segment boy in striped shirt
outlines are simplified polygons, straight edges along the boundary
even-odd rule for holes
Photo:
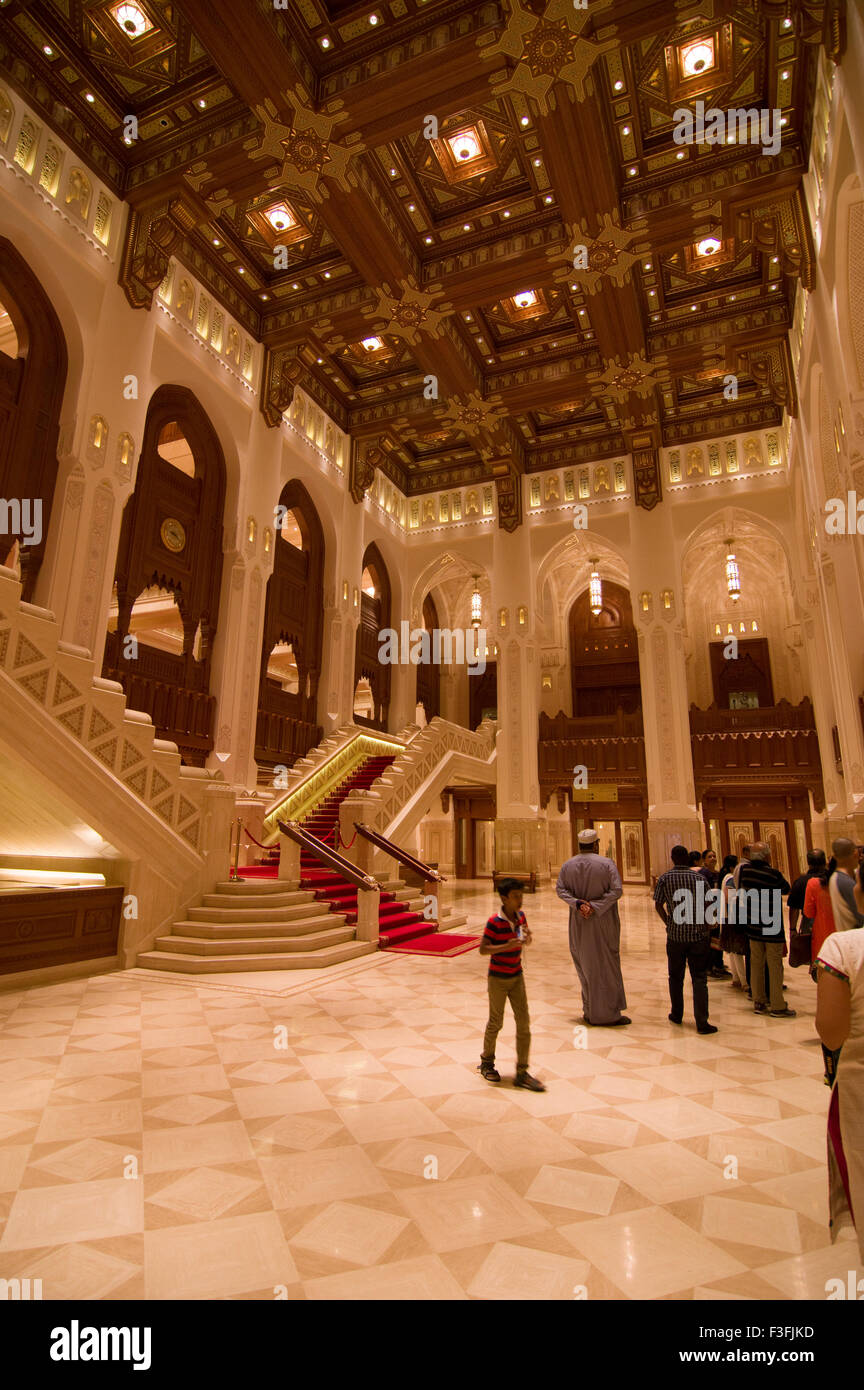
[[[531,942],[532,936],[521,908],[524,884],[514,879],[503,879],[498,886],[502,909],[488,919],[479,949],[480,955],[490,955],[488,979],[489,1013],[479,1071],[486,1080],[497,1084],[502,1079],[495,1067],[496,1040],[503,1023],[506,1002],[509,998],[516,1024],[517,1050],[517,1070],[514,1086],[538,1092],[545,1091],[545,1086],[527,1072],[530,1044],[530,1022],[522,964],[522,948]]]

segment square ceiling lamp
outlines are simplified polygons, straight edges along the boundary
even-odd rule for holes
[[[542,316],[548,312],[548,307],[544,293],[538,290],[526,289],[501,301],[501,306],[508,320],[515,325]]]
[[[271,194],[271,200],[247,211],[247,219],[253,227],[263,238],[271,248],[277,245],[289,245],[309,237],[310,232],[307,226],[303,223],[294,209],[285,199],[272,200]]]
[[[430,141],[435,155],[448,183],[454,184],[468,180],[497,167],[497,160],[491,148],[491,144],[483,120],[469,121],[457,117],[447,123],[447,128],[440,132],[439,137]]]
[[[711,234],[685,247],[685,265],[688,273],[707,271],[731,262],[734,258],[734,238],[724,239],[717,235]]]
[[[666,65],[672,101],[690,98],[722,87],[732,79],[732,25],[727,23],[712,31],[702,33],[666,47]]]
[[[109,12],[121,30],[131,39],[141,38],[155,27],[150,19],[138,4],[125,2],[113,5]]]
[[[380,335],[370,335],[350,345],[350,349],[356,359],[368,364],[375,364],[386,361],[394,355],[392,350]]]
[[[114,53],[128,66],[133,67],[150,60],[175,46],[175,39],[172,34],[159,27],[144,5],[135,0],[110,0],[85,12],[87,16]]]

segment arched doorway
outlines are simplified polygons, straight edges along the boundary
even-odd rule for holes
[[[360,598],[360,623],[357,633],[355,651],[355,710],[361,708],[356,699],[357,687],[364,678],[368,683],[372,701],[372,713],[368,716],[355,712],[354,719],[356,723],[368,725],[382,731],[386,730],[390,693],[390,665],[381,665],[379,657],[380,633],[391,625],[391,593],[388,572],[377,546],[372,542],[364,554]]]
[[[427,723],[440,713],[440,665],[433,661],[417,665],[417,681],[416,704],[423,706]],[[439,618],[434,600],[430,592],[424,599],[422,613],[424,629],[431,634],[440,628]],[[430,635],[430,651],[433,650]]]
[[[0,564],[6,559],[16,540],[21,542],[19,554],[24,600],[32,600],[37,575],[42,564],[58,469],[57,450],[60,416],[67,372],[67,348],[59,319],[37,278],[9,240],[0,237],[0,496],[6,504],[0,508]]]
[[[273,569],[267,588],[256,733],[255,761],[264,766],[291,765],[319,741],[323,732],[317,725],[317,693],[321,670],[323,626],[323,584],[324,542],[321,524],[309,494],[300,482],[292,479],[282,490],[278,505]]]
[[[109,618],[103,674],[122,683],[130,706],[149,712],[160,736],[176,742],[186,763],[202,767],[213,746],[214,699],[210,694],[211,649],[217,626],[222,564],[222,533],[225,487],[225,462],[219,440],[197,399],[185,388],[171,385],[158,388],[149,406],[135,489],[124,510],[115,576],[115,598]],[[170,599],[160,628],[157,607]],[[148,637],[151,616],[156,631]],[[183,628],[181,642],[176,614]]]

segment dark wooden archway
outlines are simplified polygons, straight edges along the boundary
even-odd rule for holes
[[[201,766],[212,749],[215,700],[210,694],[211,649],[217,626],[222,566],[222,530],[226,481],[224,457],[217,435],[196,397],[184,387],[169,384],[158,389],[150,402],[135,487],[124,511],[115,575],[119,613],[117,631],[107,636],[103,675],[122,683],[130,705],[150,713],[160,736],[176,742],[186,763]],[[182,617],[184,636],[182,655],[161,651],[139,640],[137,656],[130,660],[125,656],[132,607],[142,591],[155,584],[173,593]],[[189,477],[160,456],[157,444],[164,427],[175,423],[186,439],[194,459],[194,477]],[[184,534],[182,548],[173,551],[165,542],[165,522],[179,523]],[[199,657],[192,651],[200,628]],[[176,523],[167,534],[179,535]]]
[[[360,624],[356,636],[354,688],[363,676],[369,681],[374,702],[374,716],[370,719],[354,715],[354,722],[384,731],[387,727],[391,682],[390,666],[381,664],[379,660],[380,631],[391,626],[391,592],[388,572],[377,545],[373,543],[368,546],[362,559],[361,572],[368,569],[374,578],[378,597],[372,598],[360,590]]]
[[[417,665],[417,682],[416,703],[423,705],[427,721],[440,714],[440,666],[432,662]],[[428,594],[424,600],[422,609],[423,625],[427,632],[432,633],[440,627],[436,606],[432,595]]]
[[[639,675],[638,644],[632,613],[631,599],[627,589],[611,581],[604,580],[602,587],[602,609],[598,615],[592,615],[588,590],[580,594],[571,607],[568,621],[574,717],[614,715],[618,707],[628,714],[641,713],[641,691]]]
[[[278,506],[295,514],[304,546],[300,551],[281,537],[281,525],[277,527],[274,545],[274,569],[268,581],[260,676],[255,758],[259,764],[290,766],[320,740],[323,731],[317,725],[317,697],[322,658],[324,537],[318,514],[303,483],[293,479],[284,486]],[[267,667],[273,647],[280,643],[291,643],[298,670],[298,693],[284,691],[279,682],[267,676]]]
[[[8,312],[18,339],[18,355],[14,360],[0,351],[0,496],[8,505],[0,511],[0,563],[17,539],[22,541],[19,551],[24,600],[31,600],[44,553],[58,470],[57,452],[60,414],[67,375],[67,349],[60,321],[49,299],[30,267],[8,239],[0,237],[0,300]],[[28,534],[39,539],[27,544]]]

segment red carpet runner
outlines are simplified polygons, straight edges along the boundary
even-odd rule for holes
[[[394,761],[393,756],[368,758],[321,801],[303,823],[303,828],[331,847],[336,848],[334,831],[339,821],[339,809],[345,797],[354,791],[367,789]],[[355,924],[357,916],[357,888],[325,866],[309,851],[301,850],[301,889],[314,892],[316,899],[327,902],[330,911],[345,914],[347,924]],[[394,893],[382,891],[380,897],[379,926],[379,949],[394,949],[418,938],[436,939],[430,932],[431,923],[419,913],[410,910],[408,903],[397,901]],[[239,875],[244,878],[274,878],[278,875],[279,847],[272,847],[261,865],[242,867]],[[423,946],[421,953],[426,953],[438,948]]]

